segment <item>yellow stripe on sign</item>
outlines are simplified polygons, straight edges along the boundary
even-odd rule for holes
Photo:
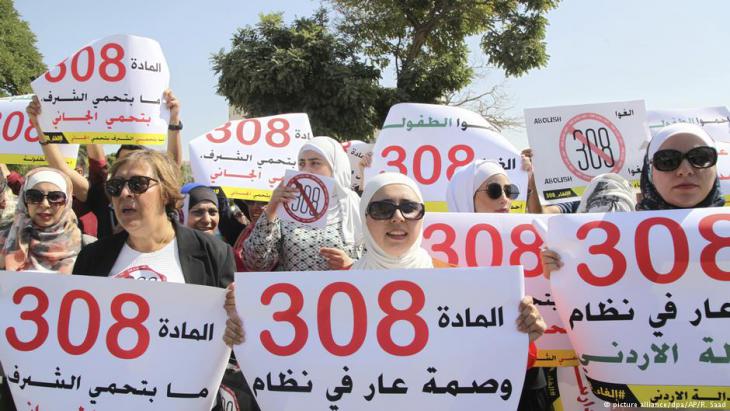
[[[534,365],[536,367],[571,367],[578,366],[578,360],[574,351],[572,350],[547,350],[539,349],[536,361]]]
[[[127,144],[150,145],[160,145],[164,143],[166,138],[166,134],[144,133],[103,132],[63,132],[63,134],[69,144]]]
[[[426,211],[431,212],[448,212],[448,203],[444,201],[428,201],[424,203]],[[513,208],[509,211],[512,213],[526,213],[526,201],[513,201],[512,206]]]
[[[250,188],[228,187],[224,186],[220,188],[225,192],[227,198],[260,201],[267,202],[270,200],[273,190],[266,190]]]
[[[44,155],[34,155],[12,154],[0,154],[0,163],[8,164],[25,165],[30,165],[43,166],[48,164]],[[75,168],[76,164],[76,158],[65,158],[64,160],[70,167]]]
[[[730,206],[730,195],[724,195],[723,197],[725,201],[725,207],[726,207]]]
[[[693,385],[685,386],[662,386],[640,385],[627,385],[631,392],[641,404],[642,407],[655,407],[660,404],[672,405],[673,407],[688,408],[705,408],[730,409],[730,386],[697,386]]]

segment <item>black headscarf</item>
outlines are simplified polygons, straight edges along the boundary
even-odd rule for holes
[[[643,199],[637,205],[637,210],[656,210],[679,209],[684,207],[675,206],[665,201],[658,192],[650,176],[652,165],[649,163],[648,154],[645,154],[643,166],[640,181],[640,187]],[[719,180],[716,176],[713,187],[704,200],[690,208],[721,207],[725,206],[725,201],[721,193]]]
[[[196,205],[201,202],[205,201],[209,201],[214,204],[218,207],[218,199],[214,191],[208,187],[204,186],[198,186],[188,191],[189,198],[188,211]]]

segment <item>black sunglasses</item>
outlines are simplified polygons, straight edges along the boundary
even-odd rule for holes
[[[399,204],[396,204],[391,201],[376,201],[370,203],[367,208],[366,213],[375,220],[386,220],[391,219],[394,215],[396,210],[400,210],[403,217],[407,220],[418,220],[422,219],[425,213],[425,209],[424,204],[410,201],[405,201]]]
[[[509,199],[514,200],[519,196],[520,192],[518,187],[514,184],[507,184],[502,186],[498,183],[494,182],[489,184],[486,189],[482,190],[478,190],[474,193],[482,191],[485,192],[489,198],[494,200],[498,199],[502,196],[503,192]]]
[[[36,189],[29,189],[25,191],[24,196],[26,203],[37,204],[41,204],[46,197],[48,199],[48,203],[52,205],[58,205],[65,204],[67,198],[65,193],[61,191],[51,191],[46,193]]]
[[[105,184],[105,189],[106,193],[113,197],[120,196],[125,185],[127,185],[132,193],[137,194],[144,194],[151,186],[150,182],[160,182],[153,178],[145,176],[133,176],[128,179],[114,178],[109,179]]]
[[[712,167],[716,164],[718,156],[717,149],[707,146],[693,148],[685,153],[676,150],[668,149],[658,151],[653,155],[652,164],[657,170],[666,172],[676,170],[681,164],[685,157],[691,166],[699,169]]]

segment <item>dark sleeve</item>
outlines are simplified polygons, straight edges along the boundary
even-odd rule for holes
[[[236,271],[235,260],[232,247],[226,244],[225,251],[225,259],[220,271],[220,279],[222,287],[228,287],[234,280],[234,272]]]
[[[572,202],[560,203],[554,205],[559,208],[561,214],[569,214],[576,213],[578,209],[580,202],[578,201],[574,201]]]
[[[91,262],[93,259],[93,244],[80,249],[81,250],[77,256],[72,272],[72,274],[77,275],[92,275],[92,267]]]

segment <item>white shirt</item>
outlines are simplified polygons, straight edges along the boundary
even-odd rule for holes
[[[110,277],[119,278],[129,278],[143,280],[185,283],[178,252],[177,240],[173,239],[171,242],[160,250],[148,253],[144,253],[134,250],[126,243],[116,259],[115,263],[110,272]]]

